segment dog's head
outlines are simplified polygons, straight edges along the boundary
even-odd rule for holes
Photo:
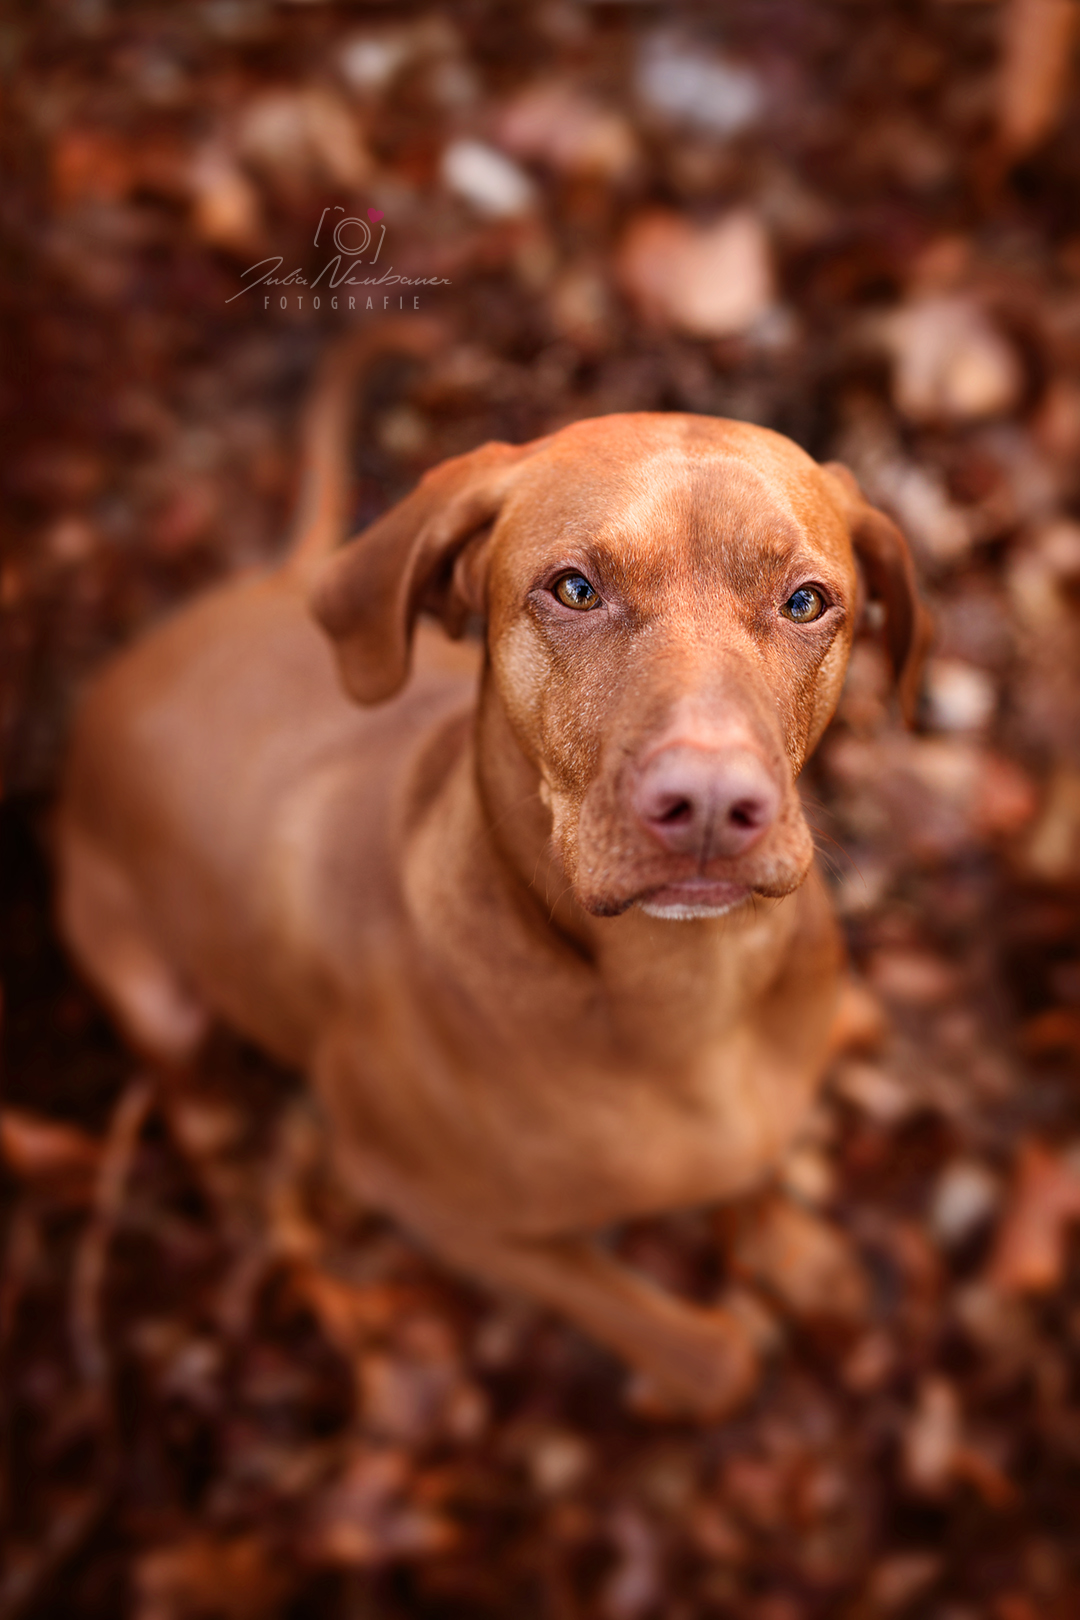
[[[683,917],[723,913],[753,893],[782,896],[799,885],[812,862],[812,844],[794,781],[835,709],[860,604],[859,563],[868,593],[884,603],[886,641],[906,715],[914,705],[926,628],[907,547],[891,521],[865,503],[846,468],[818,465],[787,438],[747,424],[685,415],[636,414],[585,420],[523,447],[491,444],[432,470],[413,493],[333,558],[315,590],[315,613],[336,643],[345,684],[358,701],[375,704],[392,696],[407,678],[412,629],[421,610],[435,611],[454,635],[476,614],[486,617],[489,678],[522,751],[539,772],[541,796],[551,809],[554,843],[580,903],[595,915],[616,915],[636,902],[656,916]]]

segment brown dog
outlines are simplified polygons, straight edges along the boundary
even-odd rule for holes
[[[725,1412],[751,1387],[755,1356],[737,1317],[677,1300],[619,1263],[585,1234],[620,1219],[738,1196],[762,1181],[796,1131],[824,1067],[842,954],[794,782],[836,705],[858,610],[856,554],[887,615],[887,641],[906,709],[912,703],[923,636],[908,550],[893,524],[865,504],[844,468],[819,466],[783,436],[743,423],[683,415],[624,415],[581,421],[526,446],[490,444],[432,470],[412,494],[322,566],[309,608],[307,583],[341,523],[343,361],[316,404],[311,435],[316,465],[307,538],[280,571],[231,583],[199,600],[117,659],[95,683],[78,719],[59,821],[62,924],[74,951],[136,1044],[171,1063],[191,1054],[213,1010],[285,1062],[306,1068],[324,1103],[347,1182],[467,1272],[555,1306],[642,1371],[670,1402],[706,1414]],[[472,615],[487,619],[484,652],[416,622],[426,609],[456,638]]]

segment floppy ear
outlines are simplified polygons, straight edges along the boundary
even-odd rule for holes
[[[377,704],[396,694],[409,674],[413,629],[421,609],[436,611],[451,635],[461,635],[470,613],[483,610],[483,584],[478,553],[512,483],[519,463],[536,448],[494,442],[442,464],[426,473],[415,490],[327,561],[311,595],[312,612],[334,641],[344,685],[356,701]]]
[[[823,467],[843,489],[843,505],[850,527],[853,549],[863,568],[870,597],[881,601],[885,611],[885,640],[896,683],[901,710],[908,727],[914,724],[923,665],[933,630],[932,618],[919,598],[913,562],[905,537],[887,515],[867,503],[850,469],[834,461]]]

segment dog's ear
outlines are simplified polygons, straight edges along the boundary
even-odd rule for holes
[[[853,548],[864,573],[869,596],[882,602],[885,614],[885,642],[893,670],[901,711],[906,722],[910,727],[915,721],[923,665],[933,630],[932,618],[919,598],[914,566],[906,540],[892,520],[867,502],[849,468],[833,461],[822,468],[841,486],[843,508],[849,524]]]
[[[489,531],[514,480],[520,462],[536,448],[494,442],[431,469],[410,494],[327,561],[311,596],[312,611],[334,642],[345,687],[359,703],[376,704],[394,695],[408,678],[414,624],[422,608],[435,612],[453,637],[462,634],[470,614],[484,611],[482,554]]]

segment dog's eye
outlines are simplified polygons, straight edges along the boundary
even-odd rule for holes
[[[809,623],[819,618],[825,608],[825,602],[821,593],[815,587],[805,586],[794,592],[780,610],[785,616],[798,623]]]
[[[581,611],[587,611],[601,605],[601,598],[587,579],[580,573],[566,574],[556,582],[553,589],[557,599],[567,607]]]

